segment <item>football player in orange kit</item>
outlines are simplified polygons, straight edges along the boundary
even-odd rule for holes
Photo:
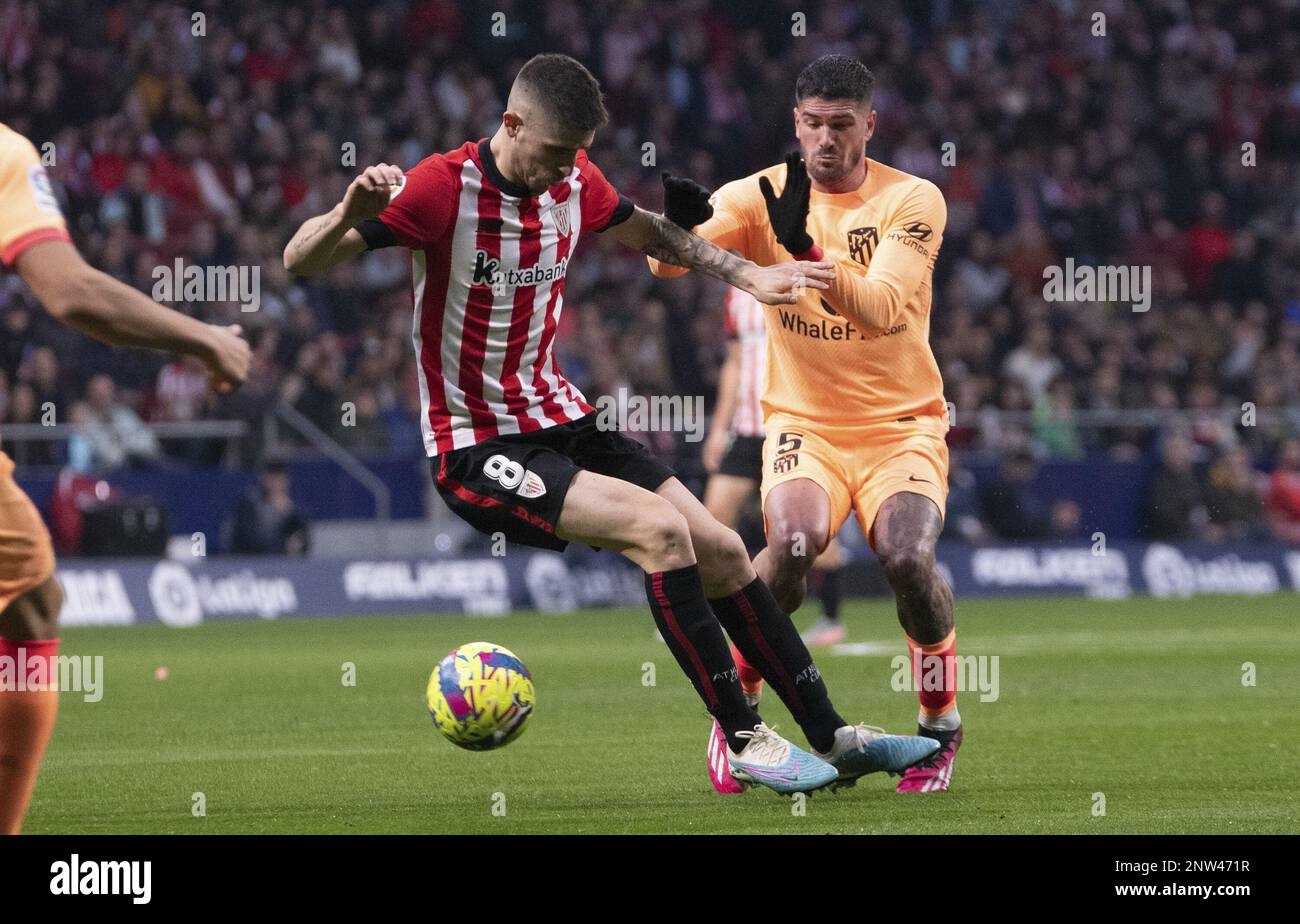
[[[17,271],[50,314],[83,333],[113,345],[151,348],[195,355],[208,366],[215,388],[226,392],[242,383],[248,372],[251,353],[236,324],[225,328],[207,324],[165,307],[85,263],[72,244],[56,200],[33,144],[0,122],[0,262]],[[10,689],[0,686],[0,834],[18,834],[57,712],[57,625],[64,594],[54,575],[54,555],[49,534],[33,503],[13,480],[13,460],[0,451],[0,655],[13,678],[22,670],[24,683]]]
[[[826,291],[806,290],[794,306],[767,306],[768,360],[763,396],[765,438],[761,490],[768,544],[755,559],[755,568],[788,613],[798,608],[805,594],[807,573],[850,512],[854,512],[896,595],[898,616],[907,638],[920,700],[919,734],[939,740],[941,747],[931,758],[905,771],[898,792],[947,791],[962,731],[955,690],[955,640],[952,590],[936,568],[935,545],[942,527],[948,485],[947,412],[939,370],[929,345],[931,278],[947,217],[943,196],[934,184],[865,157],[865,147],[876,127],[877,114],[871,107],[874,79],[863,63],[845,55],[826,55],[806,67],[796,83],[794,126],[801,154],[709,193],[689,180],[665,176],[667,215],[683,216],[697,234],[762,265],[790,259],[826,259],[838,264],[835,279]],[[655,276],[674,276],[685,270],[650,260]]]

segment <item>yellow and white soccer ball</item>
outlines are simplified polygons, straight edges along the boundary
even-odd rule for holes
[[[504,746],[522,735],[534,708],[536,699],[534,683],[528,669],[519,658],[506,648],[487,642],[474,642],[454,648],[431,673],[427,689],[427,705],[434,724],[445,737],[460,747],[472,750],[488,750]]]

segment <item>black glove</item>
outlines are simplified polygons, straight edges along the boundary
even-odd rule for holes
[[[793,255],[805,254],[814,247],[814,241],[805,229],[809,209],[811,182],[799,153],[793,153],[784,158],[787,169],[787,179],[781,195],[777,197],[766,175],[759,178],[760,189],[766,202],[769,220],[777,240]]]
[[[665,193],[665,217],[680,227],[689,230],[703,223],[713,216],[714,210],[708,200],[711,195],[710,191],[699,184],[687,178],[675,177],[665,171],[662,176]]]

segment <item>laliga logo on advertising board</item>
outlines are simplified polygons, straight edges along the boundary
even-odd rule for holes
[[[1276,593],[1280,585],[1279,577],[1273,565],[1265,561],[1243,561],[1237,554],[1226,554],[1208,559],[1200,559],[1190,554],[1186,555],[1174,546],[1156,543],[1150,546],[1143,557],[1142,570],[1150,593],[1157,597],[1188,597],[1198,593],[1246,594],[1251,595]]]
[[[297,598],[292,582],[286,578],[263,579],[248,570],[227,576],[215,578],[201,574],[196,578],[187,566],[176,562],[162,561],[152,570],[148,584],[150,598],[159,620],[168,626],[183,627],[198,625],[206,615],[255,613],[264,618],[274,618],[297,608]]]
[[[578,607],[577,593],[567,565],[558,554],[538,554],[531,555],[526,567],[525,583],[534,604],[539,610],[555,612],[571,612]]]

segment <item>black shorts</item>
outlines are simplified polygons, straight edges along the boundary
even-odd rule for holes
[[[734,435],[719,464],[717,473],[720,474],[760,481],[762,476],[762,452],[765,438],[761,436],[750,436]]]
[[[484,534],[502,533],[508,541],[546,549],[563,550],[568,543],[554,535],[569,486],[580,468],[618,479],[654,491],[676,473],[656,458],[644,445],[618,432],[598,428],[596,412],[575,421],[530,433],[495,437],[472,446],[448,452],[432,460],[435,484],[442,498],[459,517]]]

